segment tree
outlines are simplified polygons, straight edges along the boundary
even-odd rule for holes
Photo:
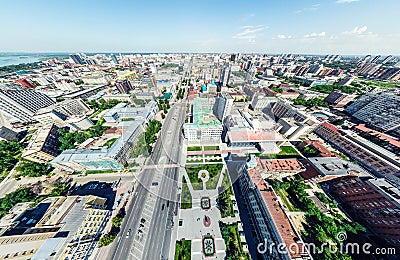
[[[26,160],[21,160],[17,167],[15,167],[15,171],[20,172],[13,177],[17,178],[21,176],[34,177],[39,177],[47,174],[47,169],[50,167],[46,164],[41,164],[39,163]]]
[[[115,240],[116,236],[116,234],[106,233],[108,234],[104,234],[100,239],[98,243],[99,245],[99,247],[106,246],[110,244]]]
[[[18,159],[23,149],[23,147],[19,142],[11,141],[0,141],[0,175],[5,172],[11,170],[18,161]]]
[[[120,227],[123,221],[123,216],[121,215],[116,215],[116,216],[112,218],[112,226],[117,228]]]
[[[16,204],[22,202],[28,202],[33,200],[36,196],[31,189],[32,188],[20,188],[15,191],[7,194],[2,198],[0,198],[0,217],[2,217],[7,214],[8,211]]]

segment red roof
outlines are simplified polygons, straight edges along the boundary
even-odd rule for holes
[[[331,124],[327,122],[322,123],[323,126],[328,128],[333,131],[338,132],[339,132],[338,128]]]

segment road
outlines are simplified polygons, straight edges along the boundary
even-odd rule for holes
[[[181,128],[184,122],[186,113],[186,103],[177,103],[171,107],[167,115],[158,139],[154,147],[151,155],[144,170],[139,175],[137,181],[138,185],[134,194],[133,198],[126,211],[127,215],[126,219],[122,225],[120,234],[110,250],[108,259],[167,259],[163,256],[168,256],[171,242],[171,214],[173,214],[178,191],[177,186],[180,168],[179,165],[179,158],[181,151]],[[146,222],[141,223],[142,217]],[[139,228],[142,233],[138,235]],[[155,165],[158,167],[150,167]]]

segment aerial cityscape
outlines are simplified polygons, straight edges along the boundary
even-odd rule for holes
[[[392,0],[253,1],[185,1],[90,1],[6,1],[1,4],[0,19],[4,25],[0,47],[0,259],[64,260],[200,260],[204,259],[249,260],[400,259],[400,57],[399,2]]]

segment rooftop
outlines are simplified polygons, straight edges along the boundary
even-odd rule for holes
[[[242,129],[238,130],[228,131],[228,136],[230,141],[233,142],[258,142],[277,141],[282,141],[286,140],[282,135],[277,132],[273,131],[257,131],[249,129]]]

